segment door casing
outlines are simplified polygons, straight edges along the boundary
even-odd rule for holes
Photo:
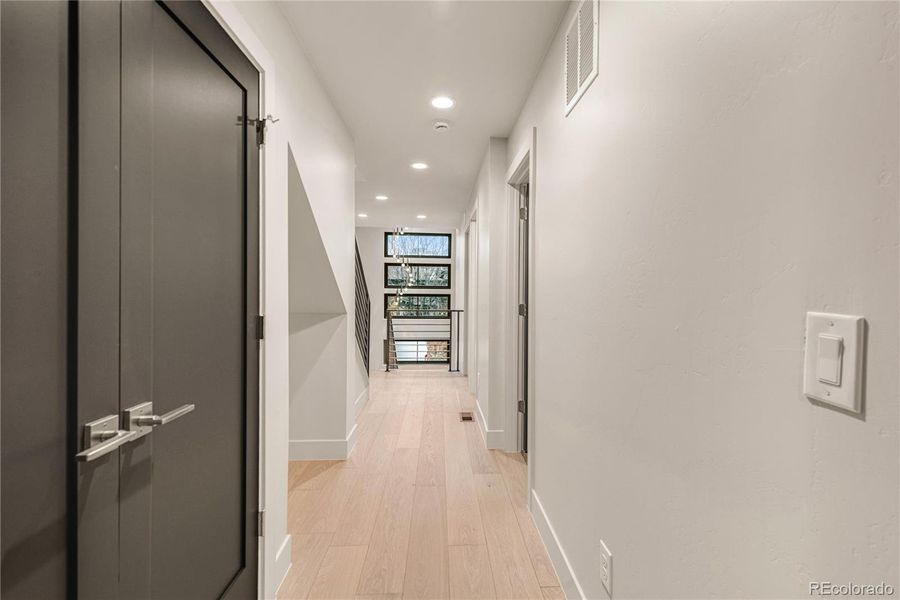
[[[527,444],[529,456],[527,463],[528,479],[529,508],[532,502],[531,489],[533,488],[535,456],[539,450],[534,441],[536,414],[539,410],[539,400],[536,387],[535,351],[537,344],[535,323],[539,314],[535,298],[536,281],[535,270],[536,225],[538,221],[537,182],[536,175],[537,129],[533,126],[530,136],[525,140],[508,167],[506,178],[507,185],[508,231],[517,233],[508,236],[507,257],[508,288],[507,333],[506,341],[507,355],[506,363],[508,398],[506,405],[506,451],[519,451],[517,419],[517,322],[518,316],[517,281],[516,277],[518,248],[519,194],[517,185],[528,183],[529,202],[528,213],[529,241],[528,256],[528,342],[527,369],[528,408],[527,415]]]

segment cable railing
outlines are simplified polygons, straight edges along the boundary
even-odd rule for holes
[[[455,309],[389,308],[386,313],[387,321],[385,348],[385,366],[387,372],[398,369],[402,364],[447,364],[449,372],[459,372],[462,324],[464,310]]]
[[[358,348],[364,364],[367,375],[370,363],[370,333],[371,303],[359,251],[358,244],[356,244],[355,263],[355,331]]]

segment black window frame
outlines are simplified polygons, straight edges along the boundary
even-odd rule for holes
[[[451,294],[446,293],[444,294],[403,294],[404,297],[447,297],[447,303],[446,316],[435,315],[423,316],[394,316],[393,319],[450,319],[451,303]],[[384,295],[384,318],[388,318],[388,298],[397,296],[399,294],[386,292]],[[415,309],[406,309],[409,310],[417,310]]]
[[[422,255],[418,254],[412,255],[402,254],[398,254],[398,258],[402,257],[407,258],[423,258],[446,259],[452,259],[453,233],[437,233],[415,232],[405,232],[402,237],[446,237],[448,241],[448,251],[447,255]],[[385,258],[393,258],[393,254],[389,250],[389,238],[395,233],[386,231],[384,234],[384,241],[383,245]]]
[[[398,289],[401,287],[405,287],[409,289],[442,290],[447,290],[452,289],[452,264],[448,263],[407,263],[411,268],[424,267],[446,267],[448,272],[447,285],[435,286],[422,286],[418,285],[400,286],[390,285],[388,281],[388,275],[389,267],[395,267],[402,266],[403,263],[392,262],[384,263],[384,289]]]

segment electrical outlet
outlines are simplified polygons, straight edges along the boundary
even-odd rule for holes
[[[600,574],[601,580],[610,597],[612,597],[612,571],[613,567],[612,560],[612,554],[604,542],[600,539]]]

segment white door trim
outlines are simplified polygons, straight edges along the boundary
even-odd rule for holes
[[[538,402],[535,384],[535,362],[534,358],[536,347],[535,325],[537,313],[535,302],[535,262],[534,257],[536,212],[536,128],[532,127],[531,137],[519,151],[507,169],[506,178],[509,202],[518,202],[518,195],[513,186],[527,182],[529,186],[529,288],[527,301],[528,311],[528,384],[527,444],[529,452],[528,469],[528,499],[530,507],[534,482],[534,464],[537,449],[534,442],[535,414]],[[507,419],[506,448],[510,451],[518,451],[517,382],[517,293],[511,293],[508,313],[507,360],[508,386]],[[508,236],[508,272],[511,278],[508,289],[513,290],[517,289],[516,277],[518,249],[518,234]],[[510,211],[512,222],[510,232],[518,231],[518,205]]]

